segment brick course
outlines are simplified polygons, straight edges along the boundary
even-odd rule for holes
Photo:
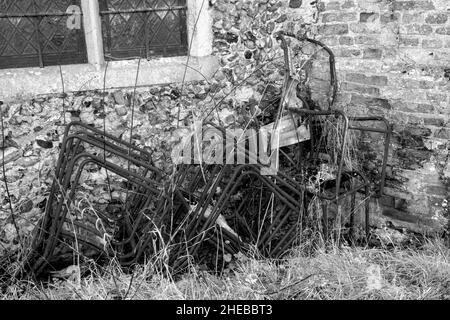
[[[440,221],[445,216],[449,216],[448,207],[440,205],[450,198],[450,168],[448,155],[450,148],[450,78],[445,76],[450,64],[450,13],[450,4],[439,0],[403,1],[360,1],[354,3],[348,12],[359,13],[359,22],[348,21],[348,32],[343,40],[332,46],[335,51],[343,47],[363,51],[362,55],[352,57],[338,56],[337,63],[339,69],[340,89],[342,97],[350,96],[350,109],[356,114],[360,114],[360,110],[388,117],[394,124],[393,151],[391,162],[397,170],[389,172],[387,191],[396,202],[403,201],[401,209],[383,203],[380,217],[402,221],[411,228],[427,225],[435,225],[431,220]],[[320,20],[320,16],[328,14],[326,5],[325,10],[319,13],[319,20],[323,25],[327,25],[326,21]],[[339,2],[342,9],[345,1],[333,1],[335,7]],[[373,65],[366,65],[365,61],[373,61]],[[354,38],[353,44],[347,39]],[[341,15],[345,15],[345,10],[341,10]]]

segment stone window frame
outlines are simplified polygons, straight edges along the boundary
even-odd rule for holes
[[[0,69],[0,97],[5,101],[29,98],[35,95],[61,93],[64,87],[65,92],[71,92],[102,89],[105,76],[105,69],[107,65],[105,86],[106,90],[131,87],[135,85],[138,60],[122,60],[106,62],[104,58],[101,19],[98,0],[81,0],[88,64],[71,64],[60,66],[53,66],[7,69]],[[140,71],[137,85],[141,87],[189,81],[209,79],[219,66],[218,59],[212,55],[213,51],[212,11],[208,0],[187,0],[187,32],[188,36],[189,56],[161,57],[141,60]]]

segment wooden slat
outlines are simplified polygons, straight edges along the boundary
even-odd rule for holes
[[[303,123],[301,121],[300,117],[296,116],[287,115],[280,119],[278,126],[279,131],[280,129],[278,148],[296,144],[305,141],[310,140],[310,132],[308,127]],[[274,129],[274,123],[270,123],[262,127],[262,129],[272,133]],[[277,143],[273,140],[277,137],[272,134],[272,139],[271,146],[272,150],[277,149]]]

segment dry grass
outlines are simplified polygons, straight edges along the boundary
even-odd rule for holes
[[[313,255],[305,256],[302,248],[295,248],[290,256],[282,261],[270,261],[262,259],[251,259],[241,256],[227,270],[223,275],[217,276],[201,271],[192,266],[191,271],[180,279],[175,280],[157,273],[152,265],[138,266],[132,274],[125,274],[114,262],[101,274],[92,267],[92,274],[81,279],[77,276],[64,280],[59,280],[45,286],[23,282],[10,287],[0,298],[5,299],[81,299],[85,300],[98,299],[236,299],[241,300],[264,299],[444,299],[450,299],[450,249],[441,242],[436,240],[425,242],[421,249],[377,249],[344,247],[340,249],[335,248],[328,252],[320,249]]]

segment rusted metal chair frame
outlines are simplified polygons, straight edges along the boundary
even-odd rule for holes
[[[211,233],[219,216],[230,204],[231,197],[245,179],[250,179],[253,183],[258,182],[284,205],[254,244],[269,256],[275,258],[281,256],[295,240],[294,232],[299,228],[296,224],[291,225],[272,249],[271,242],[293,214],[302,215],[305,210],[307,189],[303,182],[295,180],[283,172],[283,168],[275,175],[269,177],[260,174],[261,164],[211,166],[179,166],[175,176],[167,176],[151,164],[152,155],[144,150],[105,132],[75,121],[67,126],[65,132],[45,215],[38,229],[28,261],[29,271],[38,274],[46,267],[59,241],[74,237],[63,230],[70,204],[74,197],[81,174],[86,165],[92,163],[127,180],[138,191],[127,205],[127,211],[131,212],[131,218],[123,223],[128,233],[121,239],[113,239],[109,244],[116,248],[128,246],[124,252],[104,252],[115,255],[124,267],[138,262],[148,250],[153,238],[150,234],[153,227],[164,229],[165,243],[172,247],[169,257],[169,264],[175,272],[186,268],[189,258],[197,253],[204,240],[216,244],[220,240]],[[315,194],[322,202],[324,230],[325,235],[328,239],[328,204],[334,202],[338,207],[343,198],[351,197],[351,214],[350,218],[351,232],[353,227],[355,200],[357,192],[363,192],[365,199],[365,235],[369,237],[369,197],[383,195],[392,126],[382,117],[349,117],[342,111],[332,109],[337,93],[335,59],[332,51],[320,41],[280,32],[275,35],[281,41],[284,52],[286,71],[281,100],[284,105],[293,82],[292,65],[286,37],[291,37],[320,46],[329,54],[331,94],[328,98],[330,110],[311,110],[306,102],[304,109],[281,106],[277,118],[285,111],[305,117],[311,125],[311,119],[319,117],[332,117],[343,122],[344,126],[340,133],[343,138],[338,152],[339,156],[333,193],[320,188]],[[346,137],[350,130],[380,133],[384,135],[384,152],[378,185],[375,191],[370,190],[373,185],[363,173],[358,171],[346,172],[343,157],[346,146]],[[222,236],[229,242],[222,244],[221,253],[236,253],[245,249],[247,245],[234,235],[221,227]],[[154,205],[153,215],[158,217],[159,222],[149,221],[143,224],[141,211],[149,208],[150,202]],[[353,125],[361,122],[379,122],[384,124],[384,129]],[[106,153],[128,163],[128,169],[107,160]],[[85,144],[92,148],[97,148],[103,157],[84,151]],[[344,175],[351,178],[351,189],[341,187]],[[98,232],[76,221],[77,226],[94,234]],[[130,163],[142,169],[141,173],[129,171]],[[222,193],[214,200],[214,191],[220,186],[224,187]],[[83,133],[72,134],[71,130],[78,127]],[[238,212],[245,206],[245,199],[239,206]],[[197,205],[190,205],[187,201],[194,201]],[[208,209],[212,210],[208,216],[204,215]],[[100,253],[106,249],[95,247]],[[166,216],[170,221],[168,226],[165,222]],[[102,219],[112,219],[103,215]],[[93,244],[83,241],[88,246]]]
[[[57,244],[62,243],[61,236],[74,237],[71,234],[67,235],[62,229],[70,205],[74,197],[75,190],[84,167],[89,163],[94,163],[99,166],[126,179],[145,191],[145,196],[140,196],[140,204],[136,207],[137,200],[135,195],[131,201],[135,206],[132,211],[139,213],[148,204],[152,197],[156,198],[157,210],[162,216],[176,212],[183,206],[186,211],[188,207],[177,189],[173,194],[178,200],[178,205],[172,208],[173,201],[169,202],[162,198],[164,185],[160,182],[163,175],[160,171],[149,163],[152,157],[143,150],[120,139],[96,129],[78,122],[67,125],[60,155],[58,160],[55,177],[47,203],[45,215],[37,228],[37,232],[34,238],[32,249],[25,265],[29,272],[39,275],[51,257]],[[119,259],[125,266],[136,262],[149,240],[144,237],[138,236],[135,242],[137,225],[141,222],[142,216],[138,214],[134,217],[135,223],[127,226],[130,230],[130,237],[121,241],[111,241],[111,245],[117,246],[131,244],[132,250],[124,255],[119,255]],[[125,169],[100,157],[89,153],[80,148],[83,143],[99,149],[99,153],[108,152],[123,160],[146,169],[140,175]],[[83,134],[70,134],[71,127],[79,127],[83,130]],[[85,229],[94,234],[95,230],[75,221],[77,226]],[[145,236],[149,224],[139,233]],[[105,248],[93,248],[101,253]],[[150,178],[146,174],[150,172]]]
[[[360,117],[348,117],[343,111],[332,108],[336,98],[337,92],[337,82],[335,62],[335,57],[331,49],[321,42],[316,40],[301,36],[297,36],[291,33],[281,31],[276,33],[276,38],[281,41],[281,46],[284,52],[285,66],[285,84],[292,81],[293,73],[289,46],[286,37],[290,37],[300,41],[305,41],[316,45],[324,49],[329,55],[330,84],[332,91],[329,97],[329,110],[311,110],[306,102],[302,99],[306,108],[297,108],[287,107],[288,111],[303,116],[310,118],[316,118],[326,116],[332,116],[336,118],[341,118],[344,124],[341,135],[343,136],[339,153],[340,157],[336,174],[336,182],[335,193],[331,195],[323,192],[316,194],[323,202],[324,229],[325,237],[328,238],[328,202],[335,202],[338,207],[341,199],[351,196],[351,211],[350,222],[352,231],[353,226],[355,199],[355,194],[362,191],[365,197],[365,227],[366,237],[369,237],[369,198],[374,195],[378,197],[383,195],[386,175],[386,170],[392,127],[386,119],[380,116]],[[382,159],[381,171],[378,184],[378,190],[374,193],[371,192],[369,187],[373,185],[366,176],[359,171],[352,172],[363,181],[355,186],[352,182],[352,189],[341,192],[341,181],[344,173],[344,160],[343,155],[346,148],[346,138],[349,130],[365,132],[376,132],[384,135],[384,147]],[[350,122],[367,122],[374,121],[382,123],[384,125],[383,129],[351,125]],[[314,144],[314,137],[311,131],[311,144]]]
[[[198,190],[198,181],[204,179],[206,183],[202,187],[203,191],[198,194],[197,201],[202,205],[196,207],[191,214],[197,218],[190,221],[194,225],[186,229],[191,230],[185,237],[192,242],[188,250],[191,255],[195,255],[202,243],[207,238],[206,234],[213,228],[216,220],[225,210],[230,201],[231,196],[244,178],[252,177],[270,190],[286,207],[290,207],[291,211],[282,217],[278,216],[274,217],[272,223],[267,226],[267,231],[253,244],[263,252],[268,248],[273,237],[284,225],[291,213],[296,211],[300,216],[304,207],[304,187],[281,171],[278,175],[270,176],[260,175],[263,164],[250,164],[232,165],[211,165],[201,168],[198,164],[195,170],[196,176],[192,179],[188,190]],[[275,258],[281,256],[294,241],[296,237],[290,237],[296,229],[298,225],[291,225],[288,231],[273,249],[265,253],[270,257]],[[225,253],[236,253],[240,250],[246,250],[249,243],[243,243],[233,235],[225,230],[221,230],[229,243],[223,243],[219,249]],[[176,261],[180,257],[184,258],[180,261],[170,263],[178,270],[185,268],[187,261],[181,252],[172,256]],[[213,123],[209,122],[205,124],[213,127],[222,133],[222,138],[226,139],[227,135],[225,129]],[[223,187],[220,197],[212,204],[215,191],[219,186]],[[204,175],[211,167],[213,179],[205,179]],[[203,218],[208,207],[213,209],[207,220]],[[252,156],[248,150],[243,150],[248,160]],[[218,240],[213,237],[207,239],[213,243]],[[289,189],[288,193],[282,187]],[[227,180],[224,187],[223,180]]]
[[[271,224],[268,224],[265,232],[254,245],[263,252],[269,246],[271,241],[274,236],[285,224],[290,215],[294,213],[300,214],[304,207],[303,200],[302,186],[283,174],[274,176],[264,176],[260,174],[261,165],[249,164],[244,165],[223,165],[220,171],[215,177],[215,181],[206,188],[198,199],[202,206],[197,206],[192,214],[196,219],[192,219],[191,223],[195,225],[186,229],[191,231],[185,235],[193,244],[188,246],[190,255],[195,255],[199,249],[202,242],[207,238],[208,231],[212,230],[216,221],[220,214],[224,213],[234,192],[241,186],[241,182],[247,178],[253,178],[253,185],[255,180],[259,181],[262,187],[266,187],[284,206],[284,209],[279,211],[278,216],[274,216]],[[229,233],[226,229],[221,229],[228,243],[223,243],[218,247],[221,252],[234,254],[240,251],[247,251],[249,243],[243,243],[235,236]],[[291,236],[298,226],[293,224],[282,238],[273,249],[266,253],[269,257],[274,258],[281,256],[295,239],[295,236]],[[184,269],[187,265],[187,260],[175,261],[182,257],[181,253],[173,255],[173,264],[175,269],[180,270]],[[223,186],[223,181],[226,177],[227,182],[219,196],[212,206],[212,199],[215,194],[209,190],[216,190],[218,186]],[[212,209],[207,219],[203,218],[207,209]],[[211,237],[212,243],[216,243],[217,238]],[[282,187],[290,190],[290,193],[286,192]],[[259,218],[255,215],[254,219]],[[246,203],[243,200],[241,204]],[[285,210],[288,206],[289,210]]]

